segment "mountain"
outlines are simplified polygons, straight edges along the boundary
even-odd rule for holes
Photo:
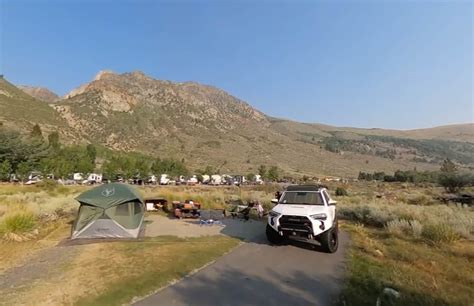
[[[100,144],[116,150],[137,151],[164,158],[184,159],[191,169],[210,165],[220,168],[226,172],[244,173],[255,172],[259,165],[276,165],[289,175],[331,175],[354,176],[360,171],[394,171],[398,169],[438,169],[442,159],[449,157],[464,167],[472,167],[474,163],[474,129],[472,124],[411,131],[348,128],[302,123],[270,117],[255,109],[245,102],[217,88],[192,82],[179,83],[154,79],[141,72],[118,74],[108,71],[102,71],[89,83],[84,84],[67,94],[65,98],[53,104],[40,103],[4,80],[0,81],[0,119],[13,127],[25,129],[35,123],[60,130],[62,142],[76,143],[80,141]],[[24,103],[34,104],[39,111],[19,110]]]
[[[20,86],[16,86],[19,88],[29,95],[41,101],[52,103],[57,101],[60,100],[60,97],[48,89],[43,87],[37,87],[22,85],[18,85]]]

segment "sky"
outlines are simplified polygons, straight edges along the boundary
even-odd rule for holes
[[[358,127],[408,129],[450,124],[474,122],[473,89],[473,3],[469,1],[420,1],[406,0],[356,1],[222,1],[68,0],[0,0],[0,72],[12,83],[46,87],[61,95],[93,79],[99,70],[110,69],[120,73],[139,70],[155,78],[176,81],[193,81],[216,86],[245,101],[268,115],[305,122]]]

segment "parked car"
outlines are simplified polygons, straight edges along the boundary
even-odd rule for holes
[[[326,188],[315,185],[294,185],[288,186],[279,199],[273,199],[271,202],[277,205],[269,212],[268,221],[266,228],[266,234],[267,238],[271,243],[278,244],[282,243],[291,237],[310,243],[314,241],[318,241],[325,252],[332,253],[336,252],[338,247],[338,221],[336,215],[336,201],[332,200]]]

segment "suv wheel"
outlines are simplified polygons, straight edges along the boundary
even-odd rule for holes
[[[321,245],[324,251],[328,253],[333,253],[337,251],[338,247],[338,226],[337,221],[336,219],[336,224],[332,228],[325,232],[321,234]]]
[[[268,241],[273,244],[282,244],[285,240],[285,238],[279,235],[271,226],[267,224],[266,229],[266,236]]]

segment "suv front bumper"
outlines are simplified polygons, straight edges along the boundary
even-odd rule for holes
[[[268,216],[268,224],[278,233],[283,236],[299,236],[311,238],[317,236],[330,228],[328,220],[315,220],[309,217],[303,216],[281,215],[277,217]]]

